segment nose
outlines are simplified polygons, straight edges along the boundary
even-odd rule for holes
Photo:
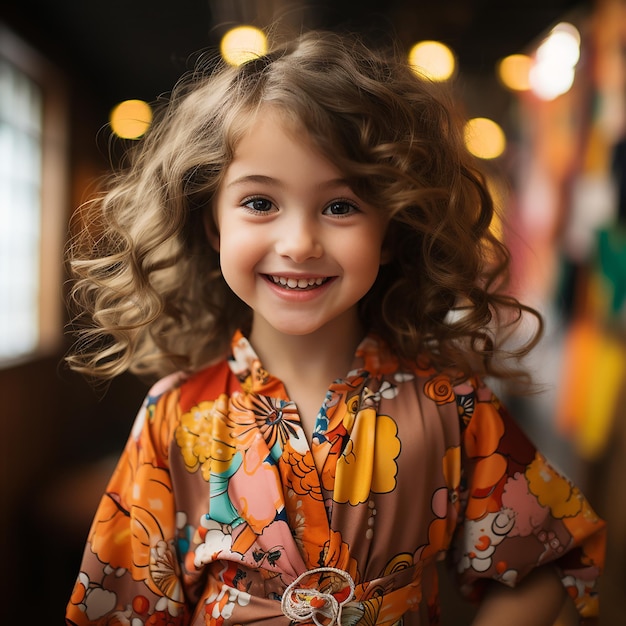
[[[296,215],[290,219],[286,220],[280,225],[279,230],[276,234],[275,250],[281,256],[289,258],[296,263],[301,263],[311,259],[316,259],[321,257],[323,250],[319,229],[314,220],[301,215]]]

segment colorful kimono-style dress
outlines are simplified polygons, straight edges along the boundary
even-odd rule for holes
[[[432,370],[403,367],[376,336],[367,336],[358,347],[352,371],[329,387],[311,437],[305,437],[297,410],[282,382],[265,370],[246,338],[238,332],[232,342],[232,357],[190,376],[174,375],[157,383],[148,395],[94,519],[66,616],[68,624],[188,625],[242,625],[337,624],[426,626],[440,623],[436,563],[447,555],[456,568],[461,588],[470,595],[487,578],[513,586],[534,568],[553,561],[582,616],[598,613],[596,585],[604,557],[605,526],[576,487],[558,474],[531,444],[488,387],[477,379],[454,385],[449,378]]]

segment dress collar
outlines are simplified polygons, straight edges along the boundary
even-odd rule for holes
[[[228,360],[231,370],[239,379],[245,391],[258,394],[273,395],[271,392],[283,387],[281,382],[264,368],[254,349],[247,339],[239,329],[234,335],[231,344],[231,354]],[[356,349],[351,370],[346,375],[346,380],[358,376],[376,377],[385,374],[397,371],[398,367],[398,360],[391,352],[388,346],[380,337],[373,333],[369,333],[362,340]]]

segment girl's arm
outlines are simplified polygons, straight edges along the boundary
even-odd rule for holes
[[[543,566],[531,573],[514,589],[499,583],[493,583],[484,598],[471,626],[499,626],[503,624],[510,626],[555,626],[559,617],[559,626],[575,626],[579,624],[578,615],[562,584],[555,569],[550,566]],[[590,625],[595,622],[583,622]]]
[[[462,458],[464,475],[461,485],[460,501],[464,504],[454,542],[452,555],[463,594],[469,597],[484,594],[484,585],[492,577],[494,586],[487,589],[489,597],[477,615],[474,626],[505,624],[509,626],[554,626],[559,617],[563,626],[579,623],[577,617],[566,619],[562,609],[570,612],[574,603],[576,612],[585,617],[584,624],[593,624],[598,611],[599,578],[604,561],[606,533],[605,525],[576,486],[556,470],[534,446],[518,424],[487,386],[478,381],[471,396],[462,385],[456,388],[459,413],[470,412],[462,421]],[[501,581],[518,582],[515,589],[496,586]]]

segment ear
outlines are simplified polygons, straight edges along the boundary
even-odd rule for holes
[[[206,236],[209,243],[214,250],[219,253],[220,249],[220,239],[218,226],[215,220],[212,208],[205,211],[203,218],[203,223]]]

